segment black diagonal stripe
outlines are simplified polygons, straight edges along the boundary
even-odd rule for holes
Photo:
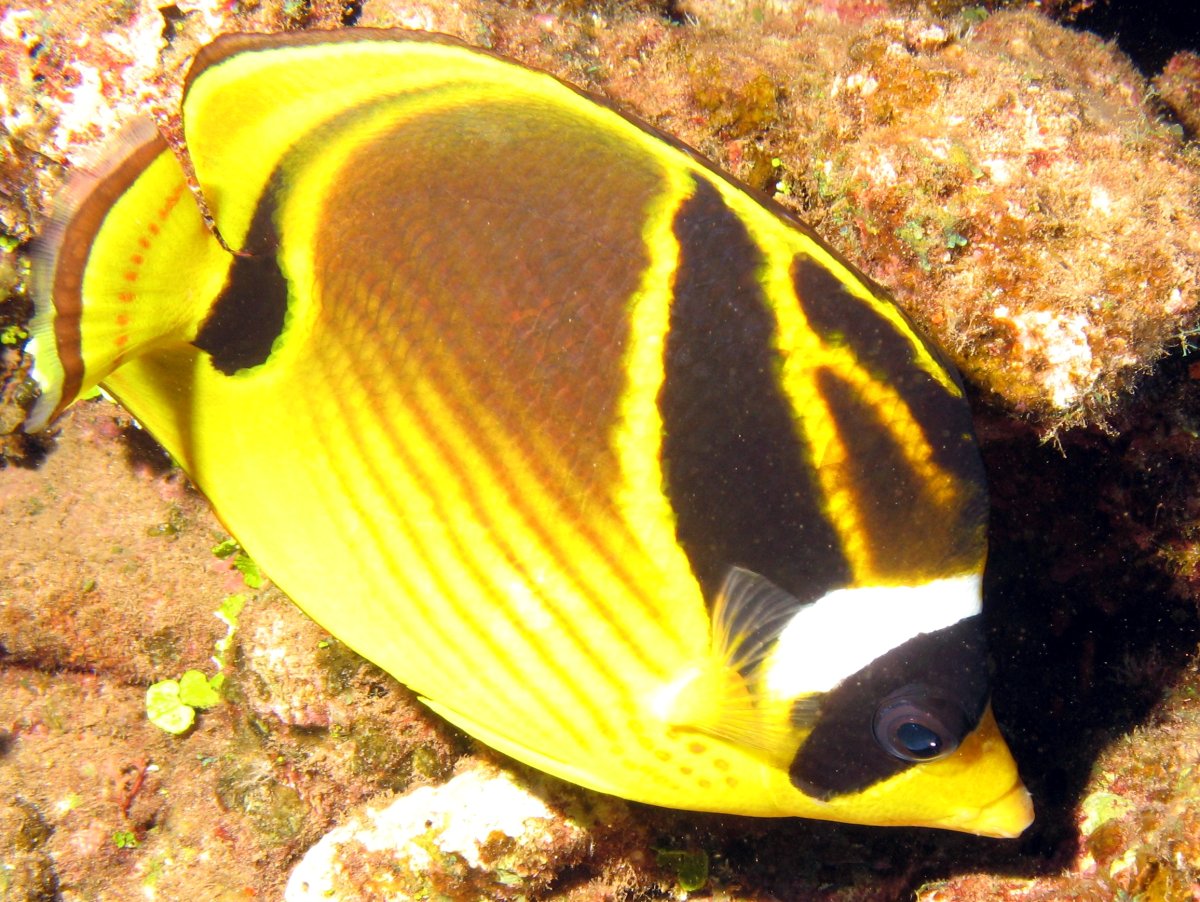
[[[882,412],[860,398],[854,387],[831,369],[820,369],[816,375],[816,384],[848,455],[840,475],[852,496],[857,514],[857,528],[865,534],[872,572],[902,580],[928,580],[971,570],[978,566],[984,555],[984,525],[986,516],[981,475],[978,482],[942,484],[942,493],[935,493],[924,475],[914,469]],[[974,445],[963,451],[974,452]]]
[[[808,257],[798,255],[793,261],[791,273],[797,297],[810,325],[826,342],[847,346],[861,365],[878,379],[894,387],[902,397],[932,448],[935,462],[962,482],[977,486],[982,500],[984,480],[981,463],[975,444],[969,407],[961,396],[953,396],[935,379],[917,365],[916,352],[910,339],[869,305],[851,295],[835,275]],[[909,324],[917,338],[957,384],[962,384],[954,367],[933,343],[922,338],[916,328]]]
[[[708,182],[697,177],[695,191],[678,212],[673,227],[681,248],[665,350],[665,380],[658,402],[664,425],[662,453],[667,492],[676,516],[678,538],[711,605],[729,567],[737,564],[759,573],[805,602],[847,582],[850,574],[835,531],[821,511],[821,499],[797,422],[797,413],[779,383],[779,359],[773,341],[775,325],[760,279],[764,258],[745,227]]]
[[[919,684],[960,705],[970,730],[976,727],[984,711],[989,691],[985,643],[980,616],[973,616],[933,633],[921,634],[880,657],[821,698],[819,719],[790,765],[790,778],[795,786],[810,796],[827,800],[840,795],[857,792],[913,766],[913,762],[902,760],[888,753],[874,737],[873,726],[877,706],[893,692],[911,684]]]

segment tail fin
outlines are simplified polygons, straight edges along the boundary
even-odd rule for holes
[[[82,394],[91,389],[128,358],[164,343],[190,339],[225,278],[228,256],[206,224],[177,159],[149,119],[138,119],[125,128],[104,151],[96,165],[77,171],[56,200],[49,224],[34,246],[31,284],[35,307],[30,350],[34,359],[33,375],[42,392],[25,422],[25,431],[39,431]]]

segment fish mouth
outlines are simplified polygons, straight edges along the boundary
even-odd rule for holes
[[[1030,794],[1021,782],[1017,782],[1009,791],[980,809],[971,815],[969,829],[971,833],[997,838],[1017,838],[1027,829],[1034,819],[1034,810]]]

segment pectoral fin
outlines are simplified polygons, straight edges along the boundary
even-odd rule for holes
[[[819,714],[820,694],[787,699],[770,697],[760,673],[774,651],[780,634],[806,604],[756,572],[733,566],[727,575],[713,607],[712,637],[709,661],[681,680],[671,702],[669,719],[674,727],[702,732],[759,752],[773,760],[788,760]]]

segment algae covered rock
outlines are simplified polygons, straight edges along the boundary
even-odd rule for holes
[[[1000,13],[961,33],[885,20],[866,26],[850,44],[850,59],[829,84],[840,113],[838,140],[824,140],[807,168],[825,232],[900,299],[939,338],[968,378],[1007,409],[1033,421],[1044,431],[1106,419],[1162,354],[1179,346],[1179,335],[1195,323],[1200,283],[1200,164],[1148,100],[1149,86],[1119,52],[1093,35],[1072,32],[1033,13]]]

